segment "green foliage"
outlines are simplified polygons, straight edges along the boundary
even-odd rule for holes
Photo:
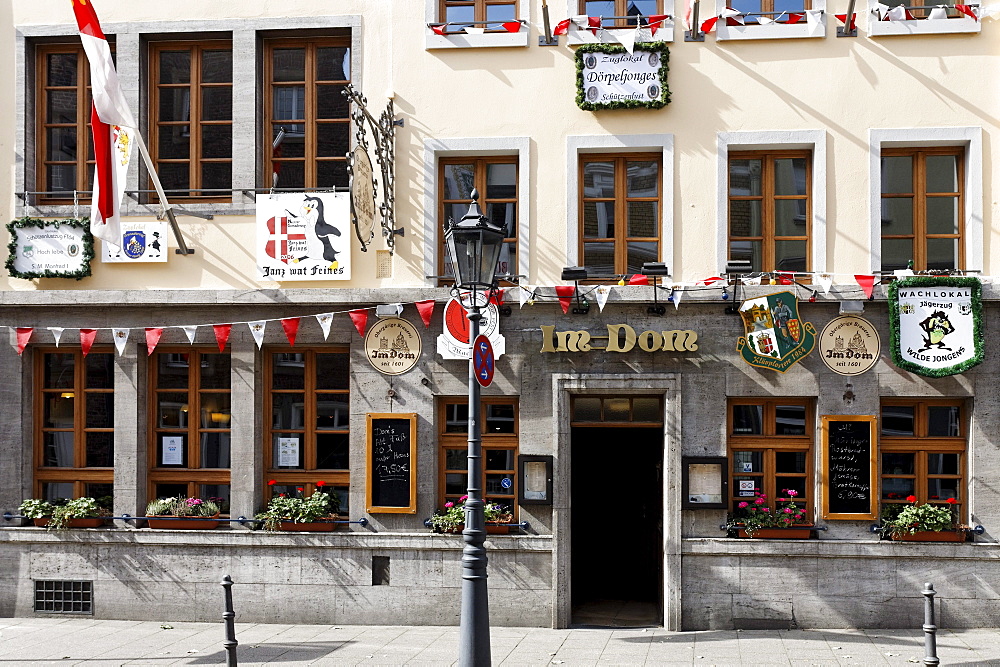
[[[786,489],[781,491],[786,497],[777,499],[777,503],[773,511],[768,504],[766,495],[756,491],[753,501],[743,501],[738,504],[737,510],[729,514],[726,527],[731,530],[743,529],[751,538],[758,530],[769,528],[786,528],[807,525],[811,525],[804,508],[798,506],[794,499],[797,493],[794,489]]]
[[[459,528],[465,524],[465,504],[468,497],[463,495],[456,504],[450,501],[446,503],[444,508],[437,510],[429,520],[430,526],[434,532],[445,533],[457,532]],[[485,521],[489,523],[509,523],[513,521],[513,515],[509,507],[498,503],[486,502],[484,506]]]
[[[643,108],[656,109],[661,108],[670,102],[670,92],[667,80],[669,53],[666,43],[662,42],[637,43],[633,51],[656,52],[660,53],[660,64],[657,84],[661,87],[660,97],[656,99],[647,101],[637,100],[623,100],[602,104],[594,104],[586,100],[586,88],[583,81],[584,63],[585,54],[592,53],[627,53],[626,49],[621,44],[585,44],[578,47],[576,51],[577,83],[577,91],[576,102],[579,108],[586,111],[593,111],[609,109]]]
[[[282,521],[292,521],[296,523],[309,523],[321,520],[336,520],[339,509],[339,497],[335,494],[331,494],[321,491],[316,491],[310,497],[292,496],[281,494],[272,498],[264,511],[256,515],[257,520],[262,520],[264,529],[272,531],[278,530]]]
[[[83,497],[68,501],[65,505],[55,507],[52,513],[50,521],[46,528],[50,530],[60,530],[68,528],[70,519],[98,517],[110,513],[107,509],[100,507],[96,499],[89,497]]]
[[[888,510],[884,507],[881,514],[881,532],[884,537],[921,532],[938,532],[954,530],[958,528],[957,512],[955,508],[956,500],[952,498],[947,501],[949,505],[930,504],[926,503],[918,505],[914,500],[906,506],[896,504],[896,509]]]
[[[5,267],[11,277],[27,279],[42,278],[72,278],[78,280],[91,276],[91,263],[94,257],[94,243],[93,236],[90,230],[90,218],[54,220],[46,220],[27,217],[23,217],[6,224],[10,235],[10,241],[8,245],[8,256]],[[81,257],[82,261],[81,268],[76,271],[62,271],[56,272],[47,270],[41,273],[17,271],[14,267],[18,245],[18,239],[17,230],[28,226],[40,228],[52,227],[57,230],[62,226],[83,229]]]
[[[32,519],[50,517],[55,509],[54,505],[47,501],[39,499],[26,499],[21,504],[18,511],[21,516]]]
[[[180,496],[172,498],[158,499],[151,502],[147,505],[146,512],[147,516],[209,517],[213,517],[219,514],[220,510],[219,505],[213,501]]]

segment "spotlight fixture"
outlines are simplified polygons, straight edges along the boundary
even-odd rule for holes
[[[661,262],[645,262],[641,269],[641,275],[652,276],[652,282],[654,298],[654,304],[647,308],[647,313],[651,315],[663,316],[666,311],[665,306],[659,303],[658,298],[658,290],[660,287],[657,283],[657,278],[661,276],[669,276],[669,270],[666,264]]]
[[[575,285],[574,292],[576,305],[572,308],[572,313],[581,315],[589,313],[590,306],[589,302],[585,299],[581,302],[578,281],[588,279],[588,271],[586,267],[576,266],[574,267],[564,267],[561,274],[561,280],[566,281],[573,281]]]

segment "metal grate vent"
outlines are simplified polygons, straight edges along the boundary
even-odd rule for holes
[[[387,250],[376,250],[376,279],[388,279],[392,277],[392,254]]]
[[[93,614],[93,590],[92,581],[35,580],[34,611],[46,613],[79,614]]]

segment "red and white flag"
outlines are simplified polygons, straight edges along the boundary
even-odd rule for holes
[[[101,28],[91,0],[72,0],[81,40],[89,61],[93,100],[91,115],[96,166],[91,209],[91,230],[94,235],[117,247],[121,247],[120,208],[125,190],[127,172],[133,142],[137,139],[136,124],[123,94],[115,68],[108,42]]]

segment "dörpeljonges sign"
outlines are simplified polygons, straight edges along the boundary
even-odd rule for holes
[[[577,53],[578,69],[578,106],[585,110],[637,107],[659,108],[669,102],[669,91],[666,85],[667,62],[668,54],[664,45],[646,44],[630,53],[618,45],[596,45],[580,48]]]

